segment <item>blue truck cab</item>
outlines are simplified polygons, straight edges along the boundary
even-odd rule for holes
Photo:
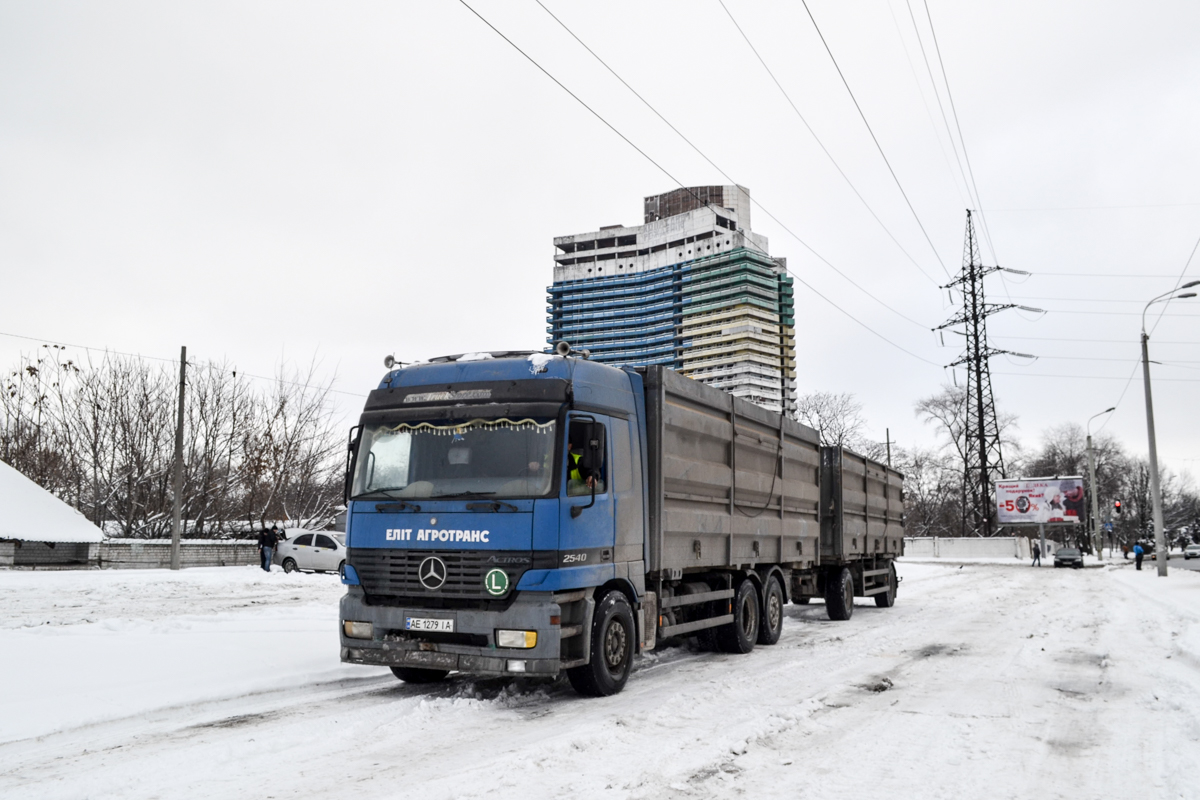
[[[341,658],[347,662],[388,666],[406,682],[436,681],[452,670],[484,675],[556,675],[566,670],[577,688],[587,694],[609,694],[622,688],[633,656],[645,640],[653,647],[653,627],[641,615],[646,573],[646,437],[642,375],[579,358],[545,354],[501,352],[448,357],[392,370],[370,395],[351,442],[347,484],[345,595],[341,602]],[[603,643],[590,641],[596,613],[614,616]]]

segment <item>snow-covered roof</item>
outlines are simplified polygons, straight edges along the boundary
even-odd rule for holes
[[[0,460],[0,539],[45,542],[84,543],[103,541],[103,532],[83,515],[6,463]]]

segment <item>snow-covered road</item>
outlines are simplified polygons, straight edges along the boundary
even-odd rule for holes
[[[905,563],[898,605],[887,610],[860,604],[850,622],[828,622],[821,605],[790,606],[781,642],[741,657],[672,647],[640,660],[624,693],[607,699],[579,699],[563,684],[456,678],[434,688],[405,686],[386,672],[338,663],[336,600],[342,589],[331,576],[270,574],[248,568],[131,572],[0,573],[0,796],[7,798],[177,797],[650,798],[670,797],[1129,798],[1200,798],[1200,574],[1177,572],[1165,581],[1127,566],[1073,571],[1008,566]]]

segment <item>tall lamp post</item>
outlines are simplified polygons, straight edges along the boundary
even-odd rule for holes
[[[1115,406],[1096,414],[1089,418],[1086,425],[1087,433],[1087,455],[1089,475],[1091,490],[1091,532],[1096,554],[1099,561],[1103,561],[1102,548],[1102,536],[1099,531],[1098,488],[1096,480],[1095,467],[1092,443],[1092,438],[1090,432],[1090,422],[1100,416],[1110,413],[1115,410]]]
[[[1148,434],[1153,510],[1153,521],[1155,529],[1155,546],[1158,577],[1168,576],[1166,541],[1164,528],[1162,502],[1157,456],[1148,353],[1148,335],[1145,328],[1145,315],[1150,306],[1158,302],[1174,299],[1196,298],[1196,293],[1175,294],[1176,291],[1200,285],[1200,281],[1192,281],[1152,299],[1144,308],[1142,316],[1141,346]]]

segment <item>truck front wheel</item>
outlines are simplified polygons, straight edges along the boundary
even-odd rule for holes
[[[593,620],[589,664],[567,670],[568,679],[572,686],[579,694],[587,696],[609,696],[621,692],[630,674],[634,652],[635,630],[633,614],[627,599],[621,591],[609,591],[596,608]]]
[[[445,670],[441,670],[407,667],[392,666],[391,670],[396,677],[407,683],[433,683],[438,682],[446,678],[449,673]]]
[[[849,620],[853,612],[853,579],[849,568],[844,567],[838,571],[827,574],[825,582],[825,601],[829,619],[839,621]]]
[[[743,580],[737,588],[732,605],[734,621],[716,629],[716,641],[719,649],[724,652],[746,654],[752,650],[758,638],[760,615],[757,593],[751,580]]]

